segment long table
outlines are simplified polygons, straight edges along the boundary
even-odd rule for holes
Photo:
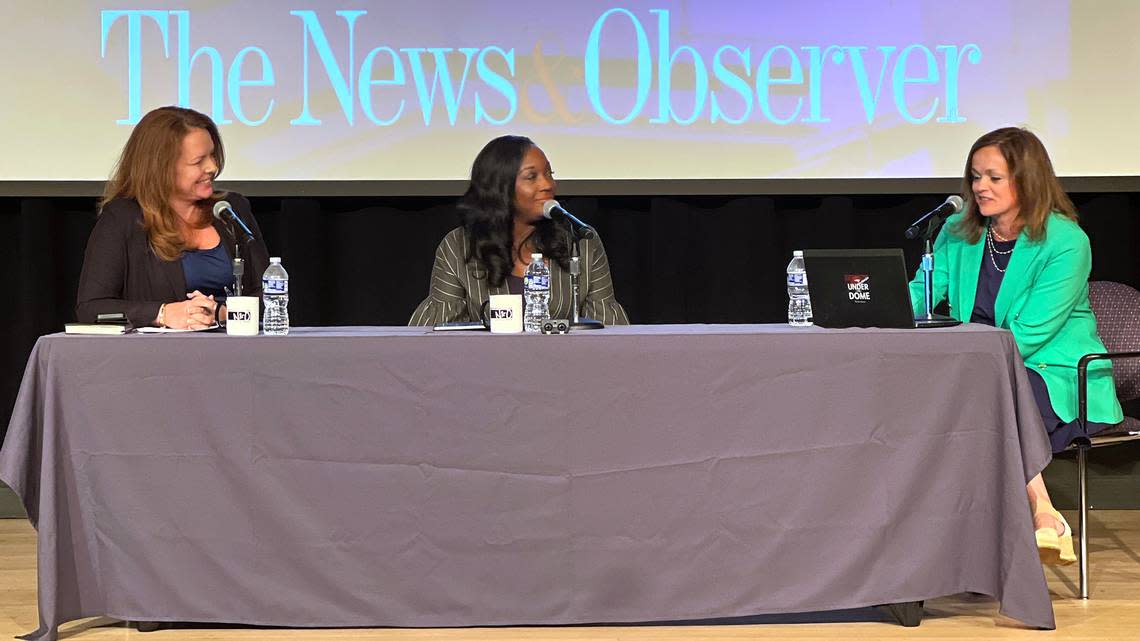
[[[34,636],[52,640],[60,622],[98,614],[131,620],[222,622],[298,627],[515,625],[658,621],[828,610],[925,599],[968,591],[995,596],[1003,613],[1036,628],[1054,627],[1051,602],[1037,554],[1024,485],[1050,461],[1049,445],[1011,334],[975,324],[941,330],[821,329],[746,324],[619,327],[562,336],[435,333],[423,328],[295,328],[287,337],[234,337],[212,334],[41,337],[30,358],[0,457],[0,478],[20,495],[38,531],[40,628]]]

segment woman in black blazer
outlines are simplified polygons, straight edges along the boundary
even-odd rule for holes
[[[260,277],[268,264],[268,253],[247,200],[240,195],[214,192],[214,181],[224,165],[224,149],[216,126],[205,114],[178,107],[163,107],[147,113],[132,131],[102,198],[100,215],[88,241],[78,291],[76,312],[79,322],[93,322],[99,313],[124,313],[133,326],[155,326],[182,329],[204,329],[224,317],[224,299],[232,284],[232,256],[235,240],[228,226],[213,217],[213,204],[225,198],[253,233],[253,239],[241,242],[239,252],[244,260],[243,295],[260,296]]]

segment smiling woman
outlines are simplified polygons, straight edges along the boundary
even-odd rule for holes
[[[1076,209],[1061,187],[1045,147],[1036,135],[1023,128],[1006,127],[987,133],[975,142],[967,156],[962,189],[965,211],[949,218],[936,243],[932,293],[935,305],[947,299],[952,317],[965,321],[1009,329],[1015,340],[1054,452],[1062,451],[1071,443],[1123,419],[1108,361],[1089,366],[1088,424],[1080,425],[1077,420],[1077,363],[1084,354],[1107,351],[1098,336],[1087,285],[1092,263],[1089,239],[1077,223]],[[1051,563],[1075,562],[1071,528],[1053,506],[1040,473],[1027,484],[1041,559]],[[921,270],[910,286],[916,315],[924,306],[924,283]]]
[[[544,152],[526,136],[503,136],[490,141],[477,156],[472,167],[469,185],[459,204],[464,224],[447,235],[437,248],[428,297],[414,310],[409,325],[433,325],[450,322],[480,320],[482,304],[493,294],[522,294],[524,275],[532,253],[542,253],[551,270],[550,318],[572,318],[573,300],[569,270],[570,248],[568,229],[543,216],[543,204],[555,198],[556,186],[553,169]],[[579,314],[608,324],[629,324],[627,315],[615,296],[607,258],[597,234],[581,242],[581,289],[583,296]]]
[[[259,276],[268,264],[268,254],[247,200],[239,195],[214,192],[214,180],[224,167],[224,149],[216,126],[207,116],[187,108],[165,107],[149,112],[132,131],[104,193],[100,215],[88,242],[77,297],[77,316],[80,322],[93,322],[99,313],[124,313],[133,326],[157,326],[181,329],[207,328],[222,316],[226,293],[233,283],[231,264],[235,242],[231,231],[212,216],[212,205],[227,196],[237,213],[254,232],[254,238],[236,249],[247,264],[242,288],[251,295],[260,294]]]

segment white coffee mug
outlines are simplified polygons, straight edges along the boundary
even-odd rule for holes
[[[523,299],[521,295],[513,294],[498,294],[489,296],[488,316],[491,333],[521,333],[523,329]]]
[[[257,336],[259,328],[259,297],[247,296],[231,296],[226,299],[226,331],[228,335],[249,336]]]

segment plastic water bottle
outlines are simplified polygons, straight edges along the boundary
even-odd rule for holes
[[[532,253],[530,262],[524,276],[524,295],[525,299],[524,330],[528,332],[541,332],[541,323],[549,318],[550,282],[550,272],[544,261],[541,253]]]
[[[282,265],[280,257],[271,257],[269,266],[262,277],[263,319],[263,330],[266,335],[287,335],[289,331],[288,298],[288,290],[289,278],[288,274]]]
[[[788,316],[788,324],[795,326],[813,326],[813,318],[809,294],[808,284],[802,250],[793,252],[793,257],[787,268],[787,287],[789,299]]]

